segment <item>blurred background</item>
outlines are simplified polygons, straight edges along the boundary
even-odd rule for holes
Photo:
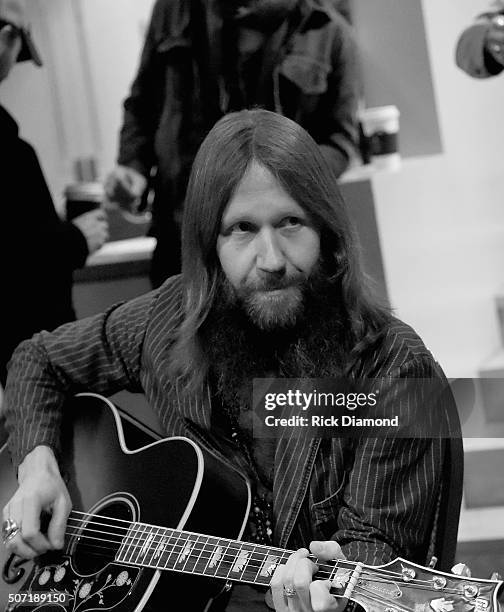
[[[473,566],[473,573],[485,578],[493,570],[504,572],[504,394],[497,382],[504,378],[504,125],[502,118],[504,77],[479,80],[470,78],[455,66],[454,53],[458,36],[489,4],[482,0],[354,0],[348,4],[360,51],[363,76],[363,104],[368,107],[396,105],[400,112],[400,169],[393,172],[354,167],[340,181],[360,234],[365,264],[379,291],[400,317],[415,328],[451,379],[472,379],[457,396],[464,427],[465,469],[464,500],[459,531],[459,557]],[[58,210],[63,214],[65,187],[78,180],[101,181],[115,164],[123,102],[135,73],[153,0],[38,0],[29,4],[34,36],[44,58],[44,67],[38,70],[29,63],[18,65],[0,91],[0,102],[17,117],[22,135],[36,147]],[[136,223],[116,216],[111,225],[112,242],[89,259],[87,267],[75,273],[74,298],[78,316],[91,314],[116,301],[148,291],[147,267],[153,240],[144,238],[148,221],[139,218]]]

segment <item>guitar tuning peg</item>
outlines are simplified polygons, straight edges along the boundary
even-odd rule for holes
[[[496,581],[500,581],[503,579],[501,574],[498,572],[493,572],[490,577],[490,579]]]
[[[471,577],[471,571],[469,567],[465,564],[461,563],[459,563],[452,567],[452,573],[456,575],[467,577]]]

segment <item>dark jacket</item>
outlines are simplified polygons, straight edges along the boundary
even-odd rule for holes
[[[258,105],[285,115],[294,120],[307,130],[320,146],[338,176],[345,170],[356,149],[357,135],[356,111],[359,88],[356,47],[348,23],[334,8],[334,0],[301,0],[286,24],[267,43],[260,71],[262,86],[242,104],[237,104],[232,94],[233,83],[223,54],[228,58],[230,50],[223,50],[223,23],[211,8],[213,1],[159,0],[155,4],[138,72],[124,106],[124,121],[120,138],[119,163],[134,168],[147,177],[156,167],[153,231],[158,240],[177,242],[177,232],[174,228],[174,214],[182,205],[191,166],[199,145],[215,122],[228,111]],[[170,266],[170,256],[178,259],[171,272],[179,272],[179,245],[175,244],[171,254],[166,253],[163,258],[165,266]],[[241,74],[247,87],[247,76]]]
[[[340,437],[322,439],[297,436],[294,429],[278,440],[275,456],[273,492],[273,507],[276,521],[275,542],[279,546],[299,547],[314,539],[336,538],[348,558],[371,564],[385,563],[397,555],[425,564],[442,476],[445,444],[441,439],[364,438],[356,440]],[[112,307],[109,312],[62,327],[52,334],[41,334],[17,349],[7,388],[7,424],[13,432],[10,441],[14,462],[18,463],[35,445],[46,444],[58,450],[61,407],[66,395],[83,390],[110,395],[121,389],[143,392],[167,434],[189,436],[244,471],[243,459],[227,445],[225,450],[211,432],[211,395],[208,387],[200,394],[184,399],[177,382],[169,377],[170,349],[183,317],[180,277],[173,277],[158,290],[119,306]],[[379,344],[360,365],[359,375],[379,379],[376,393],[392,410],[418,417],[426,408],[425,395],[404,396],[401,392],[406,378],[445,380],[441,369],[412,328],[394,319]],[[444,408],[440,415],[441,424],[445,415]]]
[[[56,211],[35,151],[30,145],[19,137],[17,124],[4,108],[0,107],[0,191],[1,225],[0,251],[2,298],[2,319],[0,327],[0,376],[4,385],[6,364],[17,344],[41,329],[50,330],[75,318],[72,302],[72,271],[84,265],[88,252],[86,239],[77,227],[70,223],[61,221]]]

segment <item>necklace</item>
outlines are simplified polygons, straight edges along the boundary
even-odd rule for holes
[[[253,498],[247,524],[249,539],[255,543],[270,546],[273,544],[273,528],[274,524],[273,511],[273,507],[270,493],[262,481],[257,466],[250,448],[243,435],[235,414],[222,403],[223,408],[229,423],[231,431],[231,439],[242,453],[251,469],[254,479],[254,489]]]

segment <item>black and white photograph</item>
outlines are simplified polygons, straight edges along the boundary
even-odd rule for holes
[[[1,212],[0,419],[0,610],[7,612],[181,612],[504,612],[504,123],[504,0],[0,0],[0,208]]]

